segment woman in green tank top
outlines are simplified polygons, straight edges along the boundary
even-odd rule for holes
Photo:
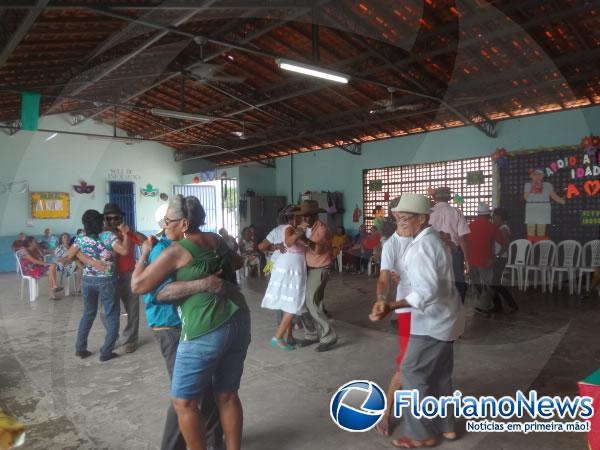
[[[162,225],[167,238],[175,242],[160,254],[156,260],[145,268],[138,263],[132,277],[132,287],[135,292],[146,292],[155,288],[167,277],[174,273],[177,281],[197,280],[216,273],[224,280],[222,291],[217,294],[208,292],[188,293],[178,306],[182,322],[181,338],[173,371],[171,391],[172,401],[178,416],[179,426],[189,449],[205,448],[206,442],[203,421],[198,408],[198,400],[210,386],[214,389],[224,432],[225,443],[228,450],[238,450],[241,445],[242,423],[242,405],[237,394],[250,338],[250,316],[244,297],[237,285],[235,272],[242,264],[241,257],[233,253],[219,234],[199,231],[205,220],[204,210],[196,197],[184,197],[177,195],[170,203]],[[151,249],[151,242],[145,242],[140,260],[145,261]]]

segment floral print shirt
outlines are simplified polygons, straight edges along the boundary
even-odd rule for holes
[[[77,236],[73,244],[74,246],[78,247],[83,254],[96,260],[110,263],[110,267],[106,272],[102,272],[89,265],[84,265],[83,272],[83,276],[98,277],[113,277],[115,269],[115,253],[113,249],[113,245],[118,239],[115,233],[108,231],[104,231],[96,238],[89,236]]]

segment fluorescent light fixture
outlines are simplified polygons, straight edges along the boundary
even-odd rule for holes
[[[53,133],[45,139],[45,142],[49,141],[55,138],[58,134],[59,133],[55,132]]]
[[[122,142],[129,145],[141,142],[141,140],[124,136],[113,136],[89,135],[91,136],[87,136],[89,140],[93,140],[106,141],[106,140],[118,142]]]
[[[284,59],[279,59],[275,61],[281,69],[295,72],[336,82],[343,83],[348,83],[349,77],[345,75],[334,72],[316,67],[307,65]]]
[[[196,121],[207,122],[213,121],[216,118],[209,116],[201,115],[182,112],[162,109],[153,108],[150,110],[153,115],[161,117],[165,117],[181,119]]]

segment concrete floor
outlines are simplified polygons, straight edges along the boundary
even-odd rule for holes
[[[0,274],[0,406],[28,424],[26,449],[156,449],[160,440],[168,395],[168,380],[162,357],[149,331],[141,326],[141,345],[138,351],[101,364],[96,355],[105,331],[95,322],[89,341],[94,357],[82,361],[74,355],[75,332],[81,315],[81,298],[74,296],[51,303],[44,294],[34,303],[19,300],[19,283],[16,274]],[[253,341],[249,351],[240,393],[244,406],[244,448],[257,450],[374,449],[392,448],[389,440],[374,433],[348,433],[337,428],[330,419],[328,409],[331,395],[344,383],[353,379],[370,379],[385,388],[394,368],[397,340],[388,320],[372,325],[366,316],[374,296],[375,280],[364,275],[343,275],[335,274],[326,291],[327,306],[334,318],[340,339],[335,350],[318,354],[310,347],[287,353],[275,350],[268,345],[275,326],[275,313],[259,308],[265,286],[264,279],[244,281],[243,288],[252,311]],[[469,315],[466,334],[455,345],[454,385],[465,394],[499,396],[533,388],[544,394],[569,395],[577,393],[576,383],[600,366],[600,345],[597,337],[600,309],[598,298],[583,302],[562,292],[542,296],[537,290],[518,297],[521,309],[513,315],[498,315],[488,320]],[[575,433],[469,433],[454,443],[442,442],[438,449],[587,449],[585,434]]]

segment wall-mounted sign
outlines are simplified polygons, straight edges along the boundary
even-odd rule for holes
[[[31,192],[32,217],[35,219],[68,219],[70,216],[70,201],[69,194],[64,192]]]
[[[585,211],[581,211],[581,225],[600,225],[600,210],[583,210]]]
[[[132,169],[122,168],[110,168],[107,174],[107,179],[111,181],[135,181],[140,180],[140,176],[135,173]]]
[[[484,175],[483,171],[473,171],[471,172],[467,172],[466,177],[466,181],[467,185],[480,185],[484,183]]]
[[[369,191],[376,192],[382,191],[382,180],[371,180],[369,183]]]

